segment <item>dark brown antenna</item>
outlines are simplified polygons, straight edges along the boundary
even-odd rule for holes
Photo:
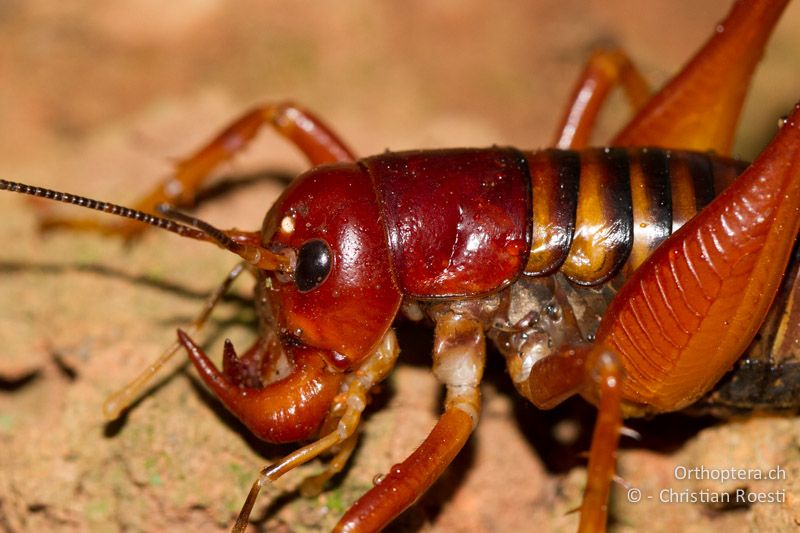
[[[238,255],[256,267],[265,270],[291,271],[291,261],[288,256],[272,252],[264,248],[250,244],[236,242],[221,230],[199,219],[177,212],[166,204],[159,205],[158,209],[171,218],[164,218],[141,211],[111,203],[92,199],[72,194],[0,179],[0,189],[71,204],[134,220],[175,233],[181,236],[214,243]]]

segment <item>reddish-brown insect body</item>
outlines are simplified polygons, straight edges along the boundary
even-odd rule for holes
[[[431,298],[473,296],[496,291],[514,281],[521,272],[528,254],[530,227],[529,173],[525,156],[517,150],[493,148],[485,150],[450,150],[378,155],[364,160],[362,164],[372,178],[390,246],[393,270],[400,290],[408,297]]]

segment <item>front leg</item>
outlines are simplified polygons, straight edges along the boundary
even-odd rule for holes
[[[434,374],[446,387],[445,411],[425,441],[402,463],[393,467],[387,475],[349,509],[333,531],[342,533],[367,532],[378,531],[411,505],[433,484],[461,450],[477,424],[480,412],[480,393],[479,386],[483,373],[485,358],[485,346],[483,326],[479,320],[454,312],[445,312],[436,319],[434,356]]]
[[[345,447],[344,456],[338,452],[336,459],[344,462],[349,455],[348,448],[353,445],[363,410],[367,404],[369,391],[376,385],[385,379],[396,363],[399,350],[394,332],[389,330],[375,349],[356,371],[350,373],[345,377],[337,398],[332,399],[329,406],[329,415],[322,428],[324,435],[280,460],[263,468],[258,479],[253,484],[232,531],[236,533],[244,532],[248,524],[250,514],[261,487],[277,479],[287,472],[340,445]],[[280,423],[290,427],[295,425],[292,413],[288,413]],[[310,478],[308,485],[313,487],[319,478]],[[299,396],[297,392],[290,390],[284,394]],[[195,354],[191,359],[200,370]],[[242,413],[230,409],[241,418]],[[190,352],[198,349],[189,345]],[[203,375],[205,382],[209,384],[207,378]],[[266,404],[267,411],[272,407]],[[275,388],[275,384],[266,386]],[[333,465],[334,470],[340,465]],[[216,393],[217,388],[212,386]],[[226,406],[231,407],[226,401]]]

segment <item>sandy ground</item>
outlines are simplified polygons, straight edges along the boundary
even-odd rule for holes
[[[319,111],[361,155],[392,149],[503,144],[534,148],[547,145],[573,79],[593,47],[614,42],[628,49],[651,81],[662,82],[704,40],[731,1],[709,1],[569,0],[491,3],[474,0],[439,2],[299,2],[196,0],[56,3],[42,0],[0,2],[0,176],[126,203],[169,171],[172,163],[253,103],[290,97]],[[60,234],[39,238],[30,206],[19,197],[3,193],[0,200],[0,528],[5,531],[199,531],[229,528],[259,467],[291,449],[260,444],[215,402],[186,364],[166,373],[123,419],[107,424],[99,413],[103,398],[124,383],[174,339],[174,328],[187,322],[236,259],[214,248],[152,231],[134,246],[92,235]],[[618,467],[629,488],[642,489],[643,503],[627,503],[627,488],[617,488],[612,505],[615,531],[783,530],[800,524],[800,423],[794,418],[760,417],[719,424],[667,415],[636,426],[645,435],[641,445],[628,441]],[[579,401],[543,414],[516,398],[501,364],[494,360],[487,374],[484,417],[474,439],[433,490],[391,527],[391,531],[483,532],[574,531],[584,474],[580,459],[593,413]],[[432,426],[441,394],[428,369],[429,332],[405,331],[405,356],[369,414],[362,442],[347,473],[318,498],[304,499],[293,492],[302,476],[320,470],[318,462],[291,474],[261,495],[255,512],[256,530],[294,532],[328,530],[347,506],[370,486],[372,478],[406,456]],[[749,100],[736,153],[749,158],[768,141],[777,120],[800,96],[800,6],[792,5],[779,27]],[[221,174],[254,178],[199,208],[198,215],[223,227],[255,228],[284,183],[273,176],[300,173],[305,164],[269,131]],[[246,280],[238,285],[239,298],[223,304],[205,335],[210,353],[219,354],[225,336],[241,347],[253,340],[255,319],[247,301],[250,289]],[[658,503],[660,490],[728,492],[745,486],[754,491],[785,491],[785,502],[736,507]],[[785,480],[758,483],[675,480],[675,467],[783,469]],[[614,98],[597,135],[600,144],[627,115],[621,98]]]

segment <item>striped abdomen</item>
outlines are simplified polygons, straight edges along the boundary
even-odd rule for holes
[[[609,279],[624,267],[626,275],[638,267],[662,241],[707,204],[747,166],[741,162],[700,153],[654,149],[597,148],[580,151],[547,150],[527,154],[531,177],[532,230],[530,254],[524,272],[529,275],[547,275],[559,269],[573,282],[583,285],[599,284]]]
[[[521,275],[544,276],[559,270],[579,285],[595,285],[605,282],[625,267],[627,272],[638,266],[668,235],[703,207],[745,167],[742,163],[701,154],[650,149],[591,149],[578,152],[553,150],[522,152],[514,149],[493,147],[486,149],[459,149],[386,153],[358,162],[372,180],[389,246],[393,275],[403,295],[424,299],[451,298],[492,293],[514,282]]]

